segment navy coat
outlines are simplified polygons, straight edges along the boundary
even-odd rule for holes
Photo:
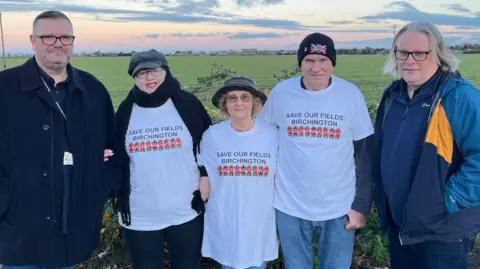
[[[41,79],[35,59],[31,58],[23,64],[0,72],[0,264],[13,265],[37,265],[59,267],[75,265],[90,258],[99,241],[103,210],[110,191],[110,184],[105,174],[104,149],[113,147],[109,144],[114,126],[114,109],[109,95],[105,87],[95,77],[88,73],[69,66],[70,81],[65,110],[66,122]],[[63,159],[65,139],[67,139],[73,156],[74,169],[69,181],[65,181]]]

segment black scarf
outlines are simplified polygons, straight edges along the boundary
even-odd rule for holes
[[[132,89],[132,93],[135,103],[140,106],[149,108],[158,107],[162,105],[170,98],[174,98],[180,90],[180,83],[172,75],[168,69],[164,81],[154,92],[150,94],[140,90],[136,85]]]

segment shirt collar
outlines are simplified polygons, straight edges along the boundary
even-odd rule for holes
[[[35,65],[37,68],[41,77],[48,83],[52,86],[55,85],[55,82],[53,78],[49,75],[40,67],[36,61],[35,60]],[[72,75],[72,69],[70,65],[69,63],[67,66],[67,79],[59,83],[70,83]]]
[[[306,90],[307,89],[304,83],[303,79],[304,77],[302,76],[300,80],[301,86],[302,88]],[[328,83],[327,87],[331,85],[332,81],[332,77],[330,75],[329,81],[329,85]]]

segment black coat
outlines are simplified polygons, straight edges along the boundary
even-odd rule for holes
[[[123,221],[126,225],[130,225],[130,205],[129,201],[130,191],[130,160],[127,152],[125,146],[126,133],[128,128],[134,102],[140,106],[152,107],[161,105],[170,97],[174,105],[180,116],[188,129],[193,141],[193,153],[196,158],[202,136],[212,123],[211,119],[204,107],[195,95],[181,89],[180,83],[167,71],[166,80],[155,93],[156,96],[142,100],[145,104],[138,102],[141,100],[135,100],[135,90],[140,91],[134,87],[120,105],[116,113],[116,123],[114,149],[114,154],[108,162],[110,166],[110,174],[117,179],[112,181],[116,181],[116,192],[114,202],[115,211],[119,213]],[[204,205],[201,199],[199,191],[196,191],[192,203],[192,208],[199,213],[204,212]],[[203,166],[199,168],[201,176],[207,176],[206,170]]]
[[[94,76],[68,65],[70,80],[65,110],[66,122],[40,78],[35,59],[32,58],[22,65],[0,72],[0,264],[15,265],[43,265],[55,267],[70,266],[89,259],[93,250],[98,246],[103,210],[111,186],[105,176],[104,149],[113,147],[109,144],[114,127],[114,109],[109,95],[105,87]],[[63,165],[64,139],[68,139],[74,162],[73,173],[69,182],[70,188],[66,191]],[[64,204],[68,205],[66,211],[61,209]],[[66,229],[67,233],[63,234],[62,229]]]

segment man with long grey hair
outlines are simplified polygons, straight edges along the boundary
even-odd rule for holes
[[[468,268],[468,255],[475,243],[475,238],[480,229],[480,91],[458,73],[459,61],[446,45],[440,32],[434,25],[426,22],[412,22],[403,27],[394,38],[388,61],[385,66],[385,71],[399,77],[384,92],[377,114],[375,126],[376,155],[375,164],[375,197],[383,232],[388,232],[391,269],[419,269]]]

